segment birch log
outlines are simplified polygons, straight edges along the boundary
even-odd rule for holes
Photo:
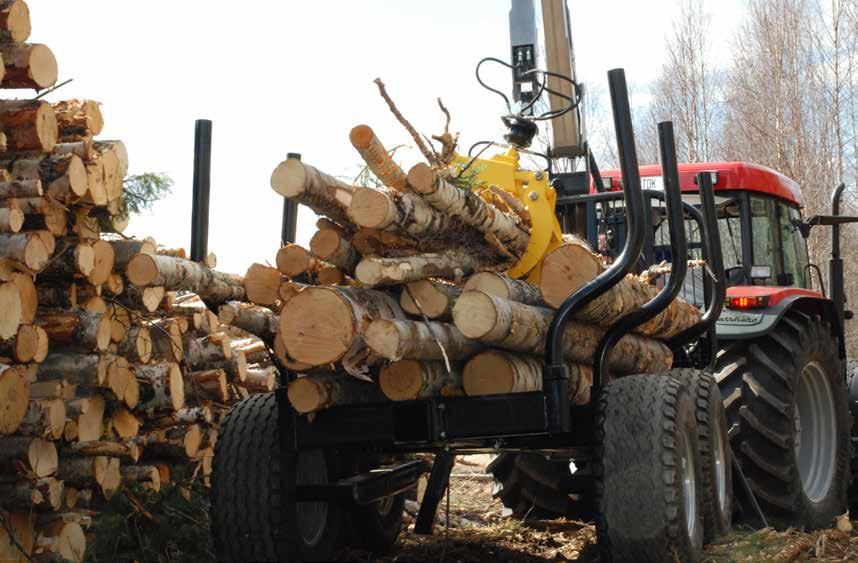
[[[21,463],[35,474],[35,476],[41,478],[48,477],[56,473],[58,466],[57,450],[53,443],[42,438],[34,438],[22,436],[0,436],[0,472],[16,474],[16,464]]]
[[[57,62],[53,53],[47,46],[40,44],[14,43],[0,43],[0,52],[5,68],[5,74],[0,85],[4,88],[29,88],[40,90],[52,86],[57,82],[58,70]]]
[[[14,337],[23,321],[24,312],[22,292],[14,280],[7,282],[0,282],[0,339],[9,339]]]
[[[339,180],[293,158],[289,158],[278,166],[274,171],[271,178],[272,189],[284,197],[295,201],[308,207],[318,214],[327,216],[341,225],[351,224],[347,213],[355,187]]]
[[[379,387],[388,399],[395,401],[403,401],[452,394],[448,391],[460,389],[462,382],[461,373],[461,366],[453,365],[449,373],[444,361],[431,361],[403,360],[394,362],[382,368],[379,377]]]
[[[21,322],[28,324],[32,324],[36,315],[38,304],[38,298],[36,286],[31,275],[20,272],[13,272],[10,276],[10,281],[17,287],[21,305]],[[10,306],[9,303],[5,303],[0,297],[0,312]],[[2,331],[0,331],[0,338],[4,337]],[[2,289],[0,289],[0,294],[2,294]],[[2,311],[0,315],[2,318]]]
[[[44,438],[50,440],[58,440],[62,435],[66,419],[66,404],[60,399],[35,399],[30,401],[22,423],[16,431],[18,435]]]
[[[5,258],[19,263],[36,272],[40,271],[48,262],[51,252],[46,244],[45,237],[37,233],[27,232],[28,233],[0,234],[0,258]]]
[[[97,136],[103,131],[104,121],[99,103],[91,100],[83,100],[73,99],[53,104],[62,136],[67,136],[72,133],[84,136]]]
[[[463,387],[466,394],[471,396],[538,391],[542,389],[543,364],[540,358],[529,356],[522,356],[492,349],[476,356],[466,364],[463,373]],[[573,363],[568,365],[569,371],[569,388],[570,398],[576,404],[585,404],[584,399],[589,397],[589,387],[592,382],[592,369],[587,366]]]
[[[386,294],[368,289],[329,287],[307,287],[285,304],[280,316],[280,332],[289,356],[301,362],[314,366],[325,365],[347,358],[353,358],[367,350],[362,336],[373,319],[403,319],[404,315],[396,302]]]
[[[360,257],[354,249],[341,231],[330,229],[320,229],[313,237],[310,242],[310,250],[315,256],[324,261],[335,266],[348,274],[353,273],[355,267],[360,259]]]
[[[443,320],[448,320],[452,318],[452,310],[456,300],[461,293],[462,288],[440,280],[420,280],[420,281],[408,283],[402,290],[400,297],[400,305],[406,313],[420,317],[424,315],[430,319]]]
[[[266,306],[274,305],[279,299],[279,289],[283,276],[279,270],[262,264],[254,263],[248,269],[244,278],[244,286],[247,300],[256,304]]]
[[[541,266],[540,290],[546,303],[556,308],[570,295],[584,284],[592,280],[604,270],[604,264],[600,257],[591,251],[587,243],[570,237],[566,242],[546,255]],[[589,303],[576,313],[577,319],[607,327],[612,325],[623,316],[638,309],[658,294],[659,290],[655,287],[642,282],[633,275],[629,275],[603,295]],[[699,309],[677,298],[667,308],[654,318],[636,329],[640,334],[666,339],[697,323],[701,317]]]
[[[349,216],[355,224],[363,228],[404,232],[414,236],[431,235],[437,238],[452,238],[458,235],[478,240],[475,236],[448,215],[435,209],[417,195],[410,193],[396,194],[387,190],[367,187],[361,187],[355,189],[348,212]]]
[[[421,254],[397,258],[365,257],[358,265],[356,269],[356,277],[359,282],[368,286],[393,285],[412,282],[430,278],[441,278],[454,281],[460,280],[476,270],[488,266],[485,261],[477,252],[452,248],[445,252]]]
[[[23,371],[19,367],[0,364],[0,435],[13,433],[17,430],[23,420],[28,408],[30,394],[27,380]]]
[[[222,324],[234,326],[258,337],[269,346],[273,345],[273,341],[279,324],[279,317],[271,310],[264,307],[238,302],[230,302],[221,306],[219,313],[219,320]]]
[[[31,23],[29,9],[24,0],[4,0],[0,5],[0,41],[5,42],[23,42],[30,36],[31,30]]]
[[[371,383],[358,381],[338,375],[310,375],[296,379],[289,383],[287,394],[290,403],[296,411],[302,414],[321,411],[336,405],[355,404],[364,404],[383,401],[383,396],[377,385]]]
[[[177,411],[185,405],[185,388],[181,370],[176,363],[161,363],[148,365],[138,365],[135,369],[136,377],[148,383],[151,393],[148,397],[144,398],[141,404],[144,409]]]
[[[130,261],[138,254],[145,254],[149,255],[156,254],[157,249],[157,245],[153,239],[124,239],[123,240],[109,241],[114,251],[114,266],[118,269],[125,269]]]
[[[139,254],[129,262],[126,271],[130,283],[144,287],[164,287],[169,291],[188,290],[198,294],[201,298],[214,303],[221,303],[232,300],[244,300],[245,292],[241,278],[212,270],[194,262],[168,256]]]
[[[18,233],[24,225],[25,217],[24,213],[17,207],[8,207],[4,208],[0,208],[0,233]]]
[[[466,291],[471,290],[481,291],[501,298],[535,306],[546,306],[538,288],[524,280],[511,278],[503,273],[491,272],[480,272],[470,277],[466,282],[463,289]]]
[[[77,347],[87,352],[94,351],[105,352],[110,344],[111,328],[110,319],[104,315],[81,309],[71,311],[54,311],[41,313],[37,320],[38,325],[47,333],[50,339],[58,344],[69,347]]]
[[[22,364],[31,362],[35,360],[37,356],[41,354],[42,338],[37,327],[24,324],[19,327],[15,337],[8,339],[0,340],[0,356],[10,358],[15,362]]]
[[[365,162],[370,171],[389,188],[404,193],[407,189],[407,181],[405,173],[393,160],[391,155],[385,148],[372,129],[366,125],[358,125],[350,131],[350,141]]]
[[[540,355],[544,352],[547,331],[555,313],[550,309],[530,306],[496,297],[483,292],[469,291],[463,293],[454,309],[454,322],[465,336],[508,350]],[[636,335],[627,335],[618,342],[609,357],[609,366],[620,374],[655,373],[670,369],[673,359],[670,351],[663,343]],[[605,330],[592,325],[570,321],[566,326],[563,336],[563,347],[566,361],[590,364]]]
[[[383,358],[394,361],[405,359],[424,360],[445,360],[453,361],[466,359],[481,350],[483,346],[478,342],[465,337],[458,328],[451,324],[432,321],[428,322],[396,319],[379,319],[372,322],[367,329],[364,338],[367,344],[372,351]]]
[[[410,188],[436,209],[485,234],[494,236],[511,252],[519,256],[526,250],[530,237],[528,231],[519,224],[518,218],[507,215],[483,199],[475,192],[457,187],[438,175],[426,164],[420,163],[411,168],[408,174],[408,181]]]
[[[0,102],[0,125],[6,134],[8,150],[18,152],[33,151],[43,153],[51,152],[57,142],[58,136],[58,128],[55,114],[53,108],[45,102],[39,101],[16,100]]]

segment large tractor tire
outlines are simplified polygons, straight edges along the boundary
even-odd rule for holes
[[[334,457],[320,450],[303,452],[299,455],[280,453],[278,407],[273,393],[255,395],[237,404],[226,417],[217,443],[213,465],[211,499],[212,531],[217,559],[221,561],[284,561],[331,560],[340,544],[345,512],[340,506],[330,503],[293,503],[284,498],[280,483],[292,480],[306,484],[323,484],[334,477]]]
[[[574,493],[569,461],[550,460],[539,454],[531,453],[502,453],[493,459],[486,467],[486,473],[492,474],[494,478],[493,496],[502,502],[506,514],[519,518],[537,518],[580,517],[585,516],[583,507],[570,496]]]
[[[677,378],[687,386],[695,402],[695,406],[702,471],[701,472],[703,492],[701,506],[704,524],[704,541],[708,543],[729,530],[732,522],[732,466],[725,414],[717,384],[711,374],[695,369],[684,368],[671,370],[665,373]]]
[[[675,377],[661,377],[653,375],[634,375],[617,379],[607,385],[599,398],[597,417],[597,460],[595,464],[597,509],[596,527],[599,542],[605,561],[698,561],[702,555],[704,528],[701,501],[703,493],[695,402],[688,386]]]
[[[838,344],[828,323],[818,316],[790,310],[770,334],[750,341],[735,342],[719,353],[717,379],[724,402],[734,451],[768,520],[778,528],[796,527],[812,529],[829,527],[834,517],[846,511],[850,455],[850,428],[843,365],[838,352]]]

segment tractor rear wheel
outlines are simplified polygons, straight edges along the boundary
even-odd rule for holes
[[[849,476],[850,432],[844,374],[836,340],[828,323],[819,317],[792,310],[787,313],[771,333],[751,341],[736,343],[719,355],[717,377],[731,425],[731,441],[758,501],[770,522],[780,528],[796,527],[812,529],[830,526],[834,517],[846,511]]]
[[[668,372],[666,378],[655,375],[631,375],[614,380],[605,387],[599,399],[597,418],[597,460],[595,464],[597,508],[596,528],[600,546],[607,561],[698,561],[702,553],[704,531],[701,499],[703,492],[695,406],[689,387]]]
[[[582,504],[573,500],[570,495],[574,493],[571,483],[572,479],[569,461],[547,459],[542,455],[534,453],[501,453],[487,465],[486,472],[494,476],[493,496],[501,501],[504,507],[504,514],[520,518],[530,517],[537,518],[578,517],[585,516]]]
[[[336,456],[321,450],[303,451],[298,454],[280,452],[278,410],[274,393],[255,395],[237,404],[226,417],[217,443],[213,465],[211,500],[212,529],[217,559],[221,561],[282,561],[331,560],[339,546],[345,513],[341,507],[333,503],[319,502],[294,503],[286,500],[281,483],[292,481],[305,484],[324,484],[335,477]]]

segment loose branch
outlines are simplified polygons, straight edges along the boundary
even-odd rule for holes
[[[428,149],[420,135],[404,116],[400,112],[393,101],[388,94],[385,85],[378,77],[374,82],[378,87],[380,93],[386,102],[391,111],[397,119],[409,133],[414,140],[418,148],[430,164],[434,165],[438,164],[432,152]]]

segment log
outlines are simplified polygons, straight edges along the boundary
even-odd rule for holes
[[[200,338],[196,338],[189,334],[182,339],[186,361],[191,368],[200,370],[219,363],[232,359],[232,350],[229,337],[222,333],[205,336]]]
[[[113,248],[109,242],[101,240],[97,240],[92,244],[94,255],[94,268],[87,277],[88,281],[94,285],[101,285],[107,282],[113,270],[115,259]]]
[[[104,355],[106,366],[105,387],[111,390],[117,399],[123,401],[130,406],[136,406],[139,399],[139,386],[129,363],[125,358],[111,354]],[[130,394],[130,398],[125,396]]]
[[[21,325],[18,329],[17,334],[11,339],[0,340],[0,357],[5,357],[14,360],[14,362],[22,364],[32,362],[41,353],[43,344],[37,328],[32,325]]]
[[[18,233],[22,228],[24,224],[25,216],[23,212],[17,207],[8,207],[6,208],[0,208],[0,233]]]
[[[103,286],[104,291],[110,295],[116,296],[122,294],[124,290],[124,279],[122,275],[114,272],[108,278],[108,279]]]
[[[62,482],[50,477],[33,482],[29,480],[25,480],[8,483],[0,483],[0,496],[4,509],[10,510],[33,511],[55,511],[60,509],[62,500]],[[0,553],[4,552],[0,547]]]
[[[0,511],[0,515],[8,525],[0,527],[0,560],[4,561],[23,562],[29,563],[37,533],[34,527],[35,515],[30,512],[11,512]],[[14,536],[15,542],[11,541]]]
[[[272,392],[276,388],[277,382],[277,369],[272,366],[265,368],[261,368],[257,367],[248,368],[245,379],[237,384],[241,387],[253,393],[261,393]]]
[[[184,383],[181,370],[177,364],[168,362],[156,364],[136,366],[135,370],[137,378],[148,383],[152,391],[151,395],[142,405],[143,409],[156,410],[171,410],[176,411],[184,407]]]
[[[454,365],[449,373],[444,361],[431,361],[403,360],[394,362],[382,368],[379,377],[379,385],[382,391],[387,398],[394,401],[404,401],[443,395],[445,389],[461,387],[462,383],[460,367]]]
[[[107,308],[107,316],[110,320],[110,342],[118,344],[123,341],[132,324],[132,317],[130,311],[122,305],[114,303],[110,303]]]
[[[567,236],[566,243],[546,254],[541,267],[540,290],[546,303],[556,308],[570,295],[584,284],[589,282],[602,272],[605,267],[600,257],[591,251],[587,243]],[[658,294],[659,290],[655,287],[641,282],[633,275],[628,275],[610,290],[577,311],[575,317],[580,320],[608,327],[627,314],[638,309]],[[637,333],[664,339],[668,339],[700,321],[701,315],[699,309],[677,298],[662,312],[654,318],[636,329]]]
[[[0,88],[29,88],[40,90],[52,86],[57,82],[58,70],[57,62],[52,51],[47,46],[40,44],[14,43],[0,43],[0,53],[5,67],[5,71]]]
[[[45,242],[45,238],[37,233],[0,234],[0,258],[5,258],[23,265],[29,269],[38,272],[45,266],[50,258],[51,252]]]
[[[104,425],[105,399],[100,395],[94,394],[90,397],[76,399],[67,403],[67,416],[76,423],[76,439],[83,442],[90,442],[100,440],[104,432]]]
[[[323,263],[317,259],[306,249],[296,244],[285,244],[278,252],[276,256],[276,261],[277,269],[283,274],[291,278],[294,278],[307,273],[314,273]]]
[[[213,415],[211,409],[207,406],[197,406],[195,407],[186,407],[171,413],[164,413],[157,417],[148,421],[149,426],[162,429],[177,426],[193,424],[211,424],[213,421]]]
[[[316,271],[316,285],[353,285],[353,283],[348,283],[351,281],[338,267],[331,265],[324,265]]]
[[[245,300],[245,291],[241,278],[212,270],[194,262],[165,256],[138,254],[128,264],[126,273],[130,283],[145,287],[159,286],[171,291],[186,290],[192,291],[207,301],[213,303],[221,303],[233,300]]]
[[[61,101],[53,104],[60,130],[60,134],[64,137],[72,134],[91,137],[99,135],[103,130],[104,122],[99,103],[91,100],[74,100]]]
[[[22,436],[0,436],[0,472],[18,474],[16,465],[21,464],[38,478],[43,478],[53,475],[57,472],[58,464],[57,450],[52,442],[41,438],[34,438]]]
[[[110,332],[111,326],[110,319],[104,315],[97,313],[93,313],[80,308],[70,311],[61,311],[43,312],[37,320],[38,325],[46,332],[51,340],[58,344],[79,349],[86,352],[96,351],[101,352],[106,351],[110,342]]]
[[[271,185],[273,190],[284,197],[295,201],[308,207],[318,214],[326,216],[342,225],[351,224],[347,214],[355,187],[326,174],[294,158],[289,158],[276,167],[271,178]]]
[[[301,362],[315,366],[330,364],[345,359],[349,361],[365,351],[366,347],[361,337],[372,320],[383,318],[392,319],[405,318],[397,303],[389,296],[380,292],[356,288],[324,287],[308,287],[290,300],[281,311],[280,322],[280,331],[289,356]]]
[[[122,294],[117,297],[117,301],[124,306],[132,310],[139,310],[151,313],[157,311],[160,305],[164,300],[166,293],[165,287],[147,287],[143,288],[132,286],[126,289]]]
[[[389,188],[404,193],[408,188],[405,173],[393,160],[389,152],[385,148],[372,129],[367,125],[358,125],[350,131],[350,141],[365,162],[370,171]]]
[[[424,314],[428,319],[448,320],[452,318],[452,310],[456,300],[463,289],[442,281],[425,280],[408,283],[404,288],[400,296],[400,305],[406,313],[423,318]]]
[[[355,189],[348,212],[349,216],[356,225],[363,228],[407,233],[414,236],[430,235],[436,238],[452,239],[462,237],[480,240],[449,216],[435,209],[421,198],[411,193],[396,194],[387,190],[365,187]]]
[[[66,210],[60,205],[51,203],[46,205],[43,211],[38,214],[26,214],[22,229],[28,231],[41,230],[49,232],[56,237],[61,237],[66,235],[68,231],[68,218]]]
[[[30,198],[41,197],[43,194],[43,186],[40,178],[34,179],[25,179],[0,182],[0,199],[21,198]]]
[[[220,323],[234,326],[256,336],[271,347],[279,324],[279,317],[271,310],[264,307],[238,302],[229,302],[220,307],[218,318]]]
[[[59,520],[41,528],[35,543],[36,559],[40,561],[46,560],[46,555],[50,554],[50,560],[77,563],[84,561],[87,541],[82,526],[76,522],[66,522]]]
[[[455,325],[468,337],[508,350],[540,355],[544,352],[547,332],[554,315],[551,309],[530,306],[507,300],[478,291],[467,291],[462,294],[453,311]],[[656,373],[671,368],[673,357],[669,349],[661,342],[636,335],[627,335],[618,342],[609,357],[609,367],[621,374]],[[580,322],[570,321],[566,326],[563,337],[564,358],[569,362],[590,364],[604,332],[601,328]]]
[[[464,336],[458,328],[451,324],[439,322],[429,322],[395,319],[379,319],[372,322],[366,330],[364,338],[368,347],[376,354],[388,360],[396,361],[404,359],[425,360],[446,360],[453,361],[467,359],[482,349],[483,345]]]
[[[36,286],[31,275],[20,272],[13,272],[10,276],[10,280],[18,289],[21,306],[21,322],[28,324],[32,324],[35,319],[38,303],[38,298]],[[0,312],[10,306],[9,302],[4,302],[0,296]],[[0,337],[3,337],[3,331],[0,331]],[[0,294],[2,294],[3,289],[0,289]],[[1,319],[3,314],[0,314]]]
[[[77,487],[95,487],[101,490],[102,494],[109,499],[121,485],[120,462],[118,458],[101,455],[97,456],[85,456],[79,457],[64,457],[63,462],[59,467],[58,478]]]
[[[18,284],[14,281],[4,282],[0,282],[0,339],[7,339],[12,338],[17,334],[19,327],[22,324],[23,316],[22,296]]]
[[[31,30],[31,23],[29,9],[24,0],[3,0],[0,4],[0,42],[12,42],[19,43],[25,41],[30,36]]]
[[[144,447],[144,454],[148,459],[167,458],[177,458],[192,459],[197,455],[202,439],[202,432],[199,424],[190,424],[190,425],[168,428],[154,431],[138,438],[138,442]]]
[[[318,258],[350,274],[354,272],[354,269],[360,259],[360,257],[351,245],[342,232],[331,229],[323,229],[316,232],[310,241],[310,251]]]
[[[159,492],[161,487],[160,472],[157,467],[149,465],[143,465],[139,466],[122,466],[120,469],[123,481],[127,483],[136,483],[153,492]]]
[[[20,426],[16,431],[18,435],[44,438],[50,440],[57,440],[62,436],[66,419],[66,406],[64,401],[60,399],[34,399],[29,402],[27,410]]]
[[[308,284],[304,284],[295,282],[283,282],[278,290],[278,294],[281,302],[281,311],[283,305],[300,292]]]
[[[338,375],[310,375],[304,377],[300,377],[289,383],[287,395],[291,405],[299,413],[303,414],[321,411],[336,405],[355,404],[366,404],[385,400],[377,385],[371,383],[358,381]]]
[[[278,293],[281,282],[282,274],[277,268],[273,268],[262,264],[254,263],[248,269],[244,279],[244,286],[247,300],[258,305],[269,306],[277,303],[279,299]]]
[[[105,384],[107,374],[108,360],[106,356],[95,354],[81,354],[57,352],[52,352],[38,367],[38,381],[61,380],[75,385],[97,387]]]
[[[0,125],[6,133],[8,150],[21,152],[34,151],[42,153],[51,152],[57,142],[58,130],[55,114],[52,108],[48,103],[41,101],[16,100],[18,101],[0,101]]]
[[[521,279],[514,279],[504,274],[495,272],[480,272],[470,277],[466,282],[463,289],[466,291],[471,290],[481,291],[505,299],[535,306],[545,306],[539,288]]]
[[[172,319],[162,319],[153,323],[150,328],[150,335],[152,338],[154,352],[153,357],[167,361],[179,363],[184,360],[183,340],[180,328],[178,322]]]
[[[131,326],[126,333],[124,338],[119,344],[117,350],[118,353],[133,362],[146,364],[151,360],[153,351],[153,340],[150,331],[146,326]]]
[[[156,254],[157,250],[157,245],[154,240],[148,238],[143,240],[133,239],[127,239],[112,241],[110,243],[114,251],[114,264],[115,268],[124,270],[132,259],[138,254],[145,254],[149,255]]]
[[[227,373],[222,369],[215,369],[211,370],[199,371],[190,373],[185,381],[185,396],[198,401],[212,400],[222,403],[227,403],[229,399],[229,391],[227,383]]]
[[[526,249],[530,239],[529,232],[519,224],[518,218],[507,215],[483,199],[475,192],[460,188],[448,182],[424,163],[419,163],[409,170],[408,177],[409,187],[418,194],[435,209],[466,224],[485,234],[496,238],[507,250],[520,257]]]
[[[417,240],[404,234],[374,229],[359,229],[350,240],[352,245],[358,253],[364,256],[400,256],[413,254],[419,250],[420,245]]]
[[[119,407],[111,413],[110,426],[118,437],[124,439],[133,438],[139,433],[141,424],[139,419],[124,407]]]
[[[95,157],[94,143],[90,140],[84,140],[86,141],[66,142],[58,142],[51,153],[55,156],[62,156],[71,154],[76,156],[85,162],[92,161]]]
[[[289,355],[282,337],[278,334],[275,338],[274,343],[274,353],[278,364],[285,369],[295,373],[304,373],[313,370],[315,366],[305,363],[297,361]]]
[[[75,203],[86,194],[87,186],[86,168],[81,158],[73,154],[49,155],[42,158],[20,158],[4,163],[9,169],[12,178],[19,181],[33,182],[39,181],[44,192],[59,202],[67,204]],[[35,196],[18,196],[22,197],[37,197]]]
[[[0,364],[0,435],[14,433],[23,421],[27,411],[29,403],[30,392],[27,379],[23,371],[19,367]]]
[[[465,366],[463,372],[463,387],[466,394],[472,396],[538,391],[542,389],[543,364],[540,358],[529,356],[520,356],[497,350],[490,350],[475,356]],[[592,368],[573,363],[568,365],[569,371],[569,394],[575,404],[583,404],[578,397],[581,388],[588,388],[592,381]],[[589,390],[585,394],[589,398]]]
[[[121,208],[120,198],[123,191],[123,181],[128,168],[127,157],[127,150],[121,141],[95,142],[95,150],[102,162],[104,173],[104,181],[108,204],[113,203],[107,207],[113,213],[117,213]]]
[[[480,254],[457,248],[452,248],[444,253],[429,253],[397,258],[389,258],[367,257],[363,258],[356,268],[356,279],[366,286],[392,285],[417,281],[429,278],[441,278],[457,281],[479,269],[485,268],[488,264]]]

